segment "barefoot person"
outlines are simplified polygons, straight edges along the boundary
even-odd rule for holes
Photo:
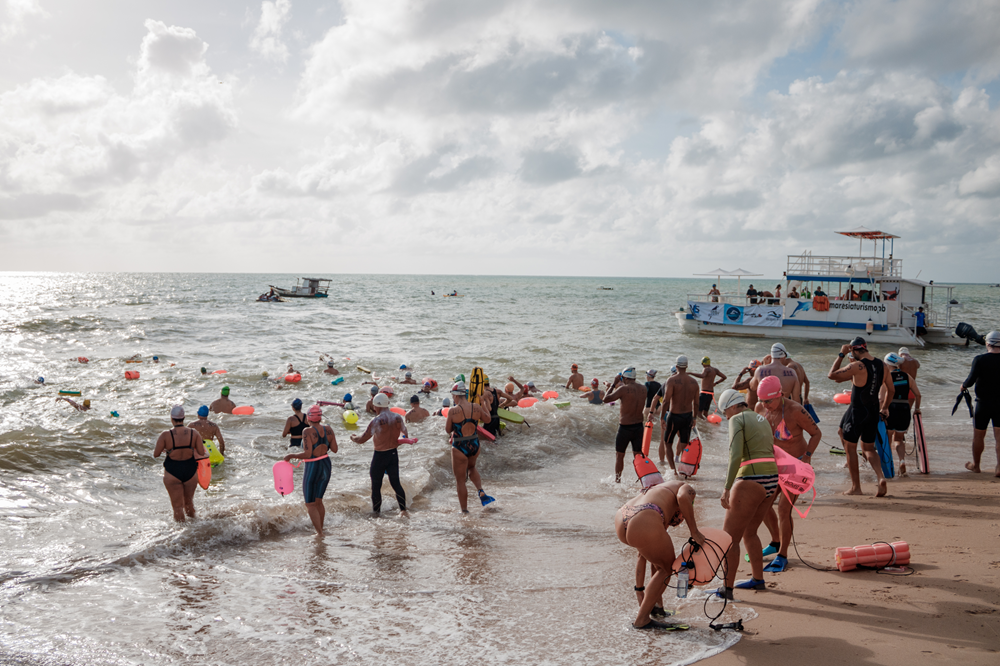
[[[865,340],[857,336],[851,343],[843,345],[827,377],[837,383],[852,381],[852,389],[850,405],[842,421],[843,438],[852,487],[845,495],[863,495],[860,484],[860,473],[856,450],[859,439],[865,457],[874,470],[878,480],[878,498],[887,493],[887,484],[882,472],[880,459],[875,449],[875,442],[880,416],[888,417],[888,405],[894,392],[890,376],[881,360],[875,358],[868,352]],[[854,360],[846,367],[840,367],[849,352]],[[880,407],[879,398],[883,385],[887,392]]]
[[[730,457],[725,487],[720,504],[727,511],[723,528],[733,539],[728,551],[724,590],[720,589],[717,594],[732,601],[734,588],[764,590],[762,545],[756,531],[773,503],[778,487],[778,472],[774,457],[772,432],[766,419],[750,410],[743,394],[734,389],[726,389],[719,398],[719,405],[729,423]],[[750,560],[752,577],[747,581],[735,585],[740,558],[740,544],[741,538]]]
[[[374,452],[370,467],[372,507],[375,514],[380,514],[382,502],[381,488],[384,476],[388,474],[391,487],[395,492],[401,515],[407,516],[405,493],[399,479],[399,465],[398,450],[400,434],[408,438],[408,433],[402,416],[390,411],[388,397],[382,392],[372,398],[373,407],[377,415],[369,423],[362,436],[352,435],[350,439],[356,443],[365,443],[374,436]]]
[[[304,460],[303,483],[304,501],[311,521],[318,534],[322,536],[325,516],[325,509],[323,498],[332,474],[332,465],[328,454],[338,452],[338,446],[331,426],[321,425],[322,413],[320,406],[314,405],[308,411],[309,427],[303,433],[303,449],[301,453],[289,454],[284,457],[285,462],[295,459]]]
[[[900,347],[897,354],[900,357],[901,361],[897,367],[915,379],[920,366],[920,362],[910,354],[908,347]]]
[[[281,437],[291,436],[289,447],[298,447],[302,445],[302,432],[307,426],[305,414],[301,411],[302,403],[301,399],[295,398],[291,404],[293,410],[293,414],[287,418]],[[348,399],[344,402],[350,402]]]
[[[987,353],[974,357],[969,375],[962,385],[963,390],[975,385],[976,402],[972,454],[973,460],[965,464],[966,469],[976,473],[980,472],[981,459],[985,448],[985,438],[988,426],[992,425],[994,439],[996,443],[997,465],[995,469],[995,476],[1000,477],[1000,332],[994,330],[986,335]]]
[[[476,466],[480,445],[477,430],[478,421],[490,421],[490,413],[479,404],[473,404],[468,401],[468,391],[463,381],[453,385],[451,392],[455,405],[449,409],[444,429],[451,437],[451,446],[452,464],[457,486],[457,493],[462,513],[468,513],[467,504],[467,481],[471,480],[476,488],[483,507],[496,500],[484,492],[481,479]]]
[[[663,408],[669,412],[664,425],[664,436],[659,448],[659,454],[661,465],[665,460],[676,475],[676,470],[673,451],[673,436],[677,436],[679,440],[679,450],[683,450],[689,442],[691,430],[697,410],[700,390],[697,380],[687,373],[688,361],[686,356],[681,355],[676,358],[676,373],[667,379],[663,387]]]
[[[158,458],[161,453],[165,453],[163,481],[169,496],[175,521],[184,522],[186,517],[195,518],[195,511],[193,497],[198,483],[197,476],[198,465],[197,460],[208,456],[199,433],[183,425],[185,414],[183,407],[178,404],[171,409],[170,415],[172,428],[161,433],[156,442],[153,457]]]
[[[885,355],[883,361],[889,370],[893,390],[888,408],[889,414],[886,420],[886,428],[889,439],[895,443],[895,447],[899,460],[899,477],[907,476],[905,434],[909,427],[911,419],[911,405],[914,413],[919,414],[921,397],[914,378],[900,368],[902,360],[897,354],[891,352]],[[884,394],[879,397],[884,400]]]
[[[655,380],[658,371],[654,369],[649,369],[646,374],[646,380],[645,384],[646,392],[646,396],[645,407],[643,413],[643,422],[648,421],[651,417],[653,401],[662,388],[662,384]]]
[[[742,369],[730,387],[738,391],[746,391],[747,403],[751,409],[755,409],[757,401],[757,395],[755,390],[752,386],[755,372],[762,364],[759,360],[754,359],[750,361],[748,365]],[[743,379],[744,375],[748,375],[746,379]]]
[[[237,405],[228,397],[230,393],[230,388],[227,386],[223,386],[220,392],[220,398],[219,398],[212,402],[209,408],[212,413],[222,413],[231,414]]]
[[[779,447],[792,456],[811,463],[813,453],[819,445],[822,434],[813,419],[801,404],[782,396],[780,382],[774,375],[764,379],[758,387],[758,402],[755,412],[766,418],[774,436],[774,446]],[[764,570],[768,572],[783,572],[787,565],[788,549],[793,534],[792,507],[798,496],[793,494],[787,496],[783,492],[778,498],[777,512],[772,508],[765,515],[764,520],[771,535],[771,542],[762,555],[777,554],[775,558]],[[807,445],[803,432],[811,435]]]
[[[693,504],[696,494],[694,488],[680,481],[671,481],[648,488],[619,509],[615,517],[615,529],[620,542],[637,549],[639,558],[653,565],[654,573],[644,591],[637,584],[636,592],[643,593],[638,613],[633,625],[637,629],[663,629],[669,626],[651,619],[650,614],[656,601],[660,598],[670,578],[675,557],[673,543],[667,532],[668,527],[675,527],[686,520],[692,537],[698,545],[704,545],[705,538],[698,529],[695,519]]]
[[[615,478],[616,484],[620,482],[623,469],[626,449],[631,445],[633,454],[642,452],[643,421],[643,412],[645,404],[646,388],[636,383],[636,370],[631,365],[623,370],[620,376],[620,384],[612,387],[601,401],[605,403],[620,401],[620,409],[619,426],[615,442],[616,455],[615,472]]]
[[[208,406],[202,405],[197,412],[198,418],[194,421],[190,423],[189,427],[195,430],[201,435],[203,442],[210,442],[214,440],[218,440],[218,453],[225,455],[225,442],[221,430],[217,424],[208,420],[209,410]]]
[[[803,366],[789,357],[788,353],[783,344],[779,343],[775,343],[772,347],[772,351],[779,349],[784,356],[775,357],[782,365],[795,371],[799,381],[800,393],[792,398],[803,405],[809,404],[809,398],[810,382]]]
[[[565,388],[570,389],[578,389],[584,385],[585,381],[584,376],[579,372],[578,365],[575,363],[571,365],[571,374],[567,381]]]
[[[710,365],[710,358],[706,356],[701,360],[702,368],[702,373],[690,373],[692,377],[701,378],[701,383],[698,410],[699,415],[703,418],[707,417],[714,399],[715,386],[716,386],[727,379],[726,375],[719,370]]]

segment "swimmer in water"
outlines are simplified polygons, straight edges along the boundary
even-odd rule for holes
[[[306,415],[301,411],[302,403],[301,399],[295,398],[291,404],[293,410],[293,414],[287,418],[281,437],[291,436],[289,447],[297,447],[302,446],[302,433],[307,425]]]
[[[159,358],[158,356],[154,356],[152,357],[152,361],[154,364],[158,364],[159,362]]]
[[[201,436],[203,441],[218,440],[218,453],[225,455],[225,443],[222,435],[221,430],[217,424],[208,420],[209,410],[207,406],[203,405],[197,410],[198,419],[190,423],[189,427],[197,431]]]
[[[171,409],[170,415],[172,428],[161,433],[156,442],[153,457],[157,458],[165,452],[163,483],[169,495],[175,522],[185,522],[185,516],[195,518],[193,498],[198,482],[197,478],[198,460],[209,456],[201,440],[200,433],[183,425],[185,414],[183,407],[178,404]]]
[[[209,408],[212,413],[222,413],[231,414],[237,405],[229,398],[230,390],[228,386],[223,386],[220,392],[220,398],[219,398],[212,402]]]
[[[476,488],[483,507],[496,500],[486,494],[483,489],[480,475],[476,467],[480,446],[477,428],[477,421],[491,421],[490,413],[479,404],[472,404],[467,400],[468,392],[464,382],[458,382],[452,388],[451,393],[455,401],[455,406],[449,409],[445,424],[445,432],[451,436],[451,454],[453,471],[456,481],[458,499],[462,513],[468,513],[467,504],[467,483],[470,479]]]
[[[381,489],[384,476],[388,475],[391,486],[395,492],[401,516],[407,516],[405,492],[399,480],[399,463],[398,450],[400,436],[409,437],[403,417],[389,410],[389,398],[384,394],[378,394],[372,398],[377,415],[370,421],[363,435],[351,435],[351,440],[356,443],[364,443],[374,437],[374,451],[370,466],[371,494],[373,510],[376,515],[380,515],[382,503]]]
[[[76,409],[81,412],[87,411],[91,409],[91,401],[88,399],[83,400],[83,404],[78,404],[78,403],[66,397],[58,397],[55,401],[65,401]]]
[[[401,384],[412,385],[416,385],[418,382],[412,378],[412,372],[406,371],[404,375],[404,379],[399,383]]]
[[[451,405],[451,400],[445,397],[442,401],[442,408],[438,410],[434,414],[434,416],[444,416],[443,409],[450,409]]]
[[[532,393],[539,393],[540,391],[535,386],[534,381],[529,381],[523,384],[523,385],[512,376],[508,377],[508,381],[514,383],[519,390],[515,393],[511,392],[513,394],[515,403],[525,397],[530,397]]]
[[[408,423],[412,423],[421,422],[431,415],[429,411],[420,406],[420,399],[416,394],[410,397],[410,408],[405,417],[405,421]]]
[[[590,390],[586,392],[581,392],[581,397],[587,400],[588,403],[596,405],[600,405],[604,404],[605,391],[601,390],[599,387],[599,379],[593,378],[590,384]]]
[[[374,402],[374,398],[379,394],[379,390],[377,385],[373,385],[370,390],[371,396],[367,402],[365,407],[365,411],[370,414],[378,414],[378,411],[375,407]]]
[[[201,367],[200,370],[201,375],[204,376],[208,375],[208,372],[206,367]]]
[[[328,366],[322,371],[326,374],[335,375],[340,375],[339,370],[335,368],[334,360],[329,360],[326,365]]]
[[[585,381],[584,376],[579,372],[578,365],[574,363],[571,366],[571,374],[565,386],[568,389],[578,389],[584,385]]]
[[[332,472],[332,466],[328,453],[337,453],[338,447],[334,433],[330,426],[321,424],[322,410],[317,404],[309,409],[308,415],[309,427],[303,433],[303,452],[283,456],[286,463],[293,459],[305,460],[303,475],[303,487],[304,501],[311,521],[318,535],[323,535],[325,515],[325,506],[323,500]]]

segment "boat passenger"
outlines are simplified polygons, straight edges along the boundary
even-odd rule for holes
[[[826,293],[823,290],[821,286],[818,286],[813,292],[813,296],[816,297],[826,297]]]
[[[801,297],[799,293],[796,288],[797,287],[792,286],[789,291],[788,296],[788,298],[798,299]]]
[[[750,284],[746,294],[749,304],[753,305],[758,303],[758,298],[757,300],[758,293],[752,284]]]
[[[710,302],[719,302],[719,297],[721,292],[718,290],[716,284],[713,284],[711,289],[708,293],[709,299],[710,297]]]

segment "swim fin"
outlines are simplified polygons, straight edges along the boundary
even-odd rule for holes
[[[670,609],[666,609],[656,606],[654,606],[650,613],[650,617],[668,617],[676,614],[676,610]]]
[[[641,630],[658,629],[669,631],[682,630],[688,630],[690,625],[682,624],[676,624],[664,623],[653,620],[649,620],[651,621],[645,625],[638,627],[633,624],[633,628]]]
[[[495,498],[492,497],[485,494],[484,490],[479,490],[479,497],[484,507],[491,503],[495,502]]]
[[[766,589],[766,584],[764,580],[758,580],[751,577],[750,579],[734,585],[734,589],[762,590]]]
[[[772,562],[762,569],[766,572],[776,573],[785,571],[787,564],[787,558],[777,555]]]

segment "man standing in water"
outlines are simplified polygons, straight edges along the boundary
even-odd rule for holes
[[[578,389],[585,384],[584,376],[579,372],[578,365],[574,363],[571,366],[571,374],[566,384],[566,388]]]
[[[798,402],[801,394],[801,388],[798,375],[794,369],[785,366],[781,361],[787,357],[787,352],[781,343],[775,343],[771,348],[771,362],[758,368],[755,373],[750,386],[756,393],[759,382],[768,376],[776,376],[781,383],[783,396]]]
[[[496,500],[486,494],[482,487],[482,482],[476,466],[480,445],[477,429],[478,421],[490,421],[489,412],[480,404],[473,404],[468,401],[468,391],[464,382],[458,382],[452,386],[451,393],[455,403],[449,410],[445,424],[445,430],[451,437],[451,452],[453,471],[456,481],[458,497],[462,513],[468,513],[467,504],[467,483],[470,479],[476,488],[483,507]]]
[[[973,361],[969,375],[962,385],[963,390],[975,385],[976,401],[972,454],[973,460],[965,464],[966,469],[976,473],[980,472],[981,458],[985,448],[986,428],[992,424],[994,438],[996,443],[997,463],[994,476],[1000,477],[1000,332],[994,330],[986,335],[987,354],[976,356]]]
[[[690,373],[692,377],[701,378],[701,383],[698,410],[700,416],[703,418],[707,417],[714,399],[714,387],[728,378],[721,371],[715,368],[710,365],[710,358],[706,356],[701,361],[703,369],[702,373]]]
[[[679,449],[683,450],[690,441],[690,434],[698,408],[699,392],[699,383],[687,373],[688,361],[686,356],[677,356],[675,367],[678,371],[666,381],[663,387],[663,408],[669,411],[664,430],[664,437],[659,449],[661,465],[665,460],[676,475],[672,441],[676,434],[679,439]]]
[[[420,406],[420,399],[416,394],[410,397],[410,404],[411,408],[407,413],[405,417],[406,423],[421,422],[431,415],[429,411]]]
[[[827,377],[836,382],[852,381],[851,403],[843,420],[843,437],[852,486],[846,495],[861,495],[860,475],[856,449],[859,439],[865,457],[875,472],[878,480],[878,498],[887,494],[887,484],[882,472],[880,458],[874,447],[880,417],[888,417],[888,406],[894,392],[890,376],[881,360],[875,358],[868,352],[866,341],[860,337],[855,337],[850,344],[844,344]],[[846,368],[840,367],[849,352],[854,359]],[[879,395],[884,386],[886,392],[881,408],[879,404]]]
[[[619,427],[615,443],[616,452],[615,479],[616,483],[620,483],[624,462],[626,450],[630,444],[633,454],[642,452],[643,421],[643,412],[645,404],[646,388],[636,383],[636,369],[630,365],[621,373],[622,383],[604,396],[603,403],[620,401],[620,410]]]
[[[374,452],[370,467],[371,493],[373,510],[378,516],[381,511],[382,500],[381,489],[384,476],[388,474],[391,487],[395,492],[401,516],[407,516],[405,493],[399,479],[399,465],[398,450],[400,434],[408,438],[408,433],[402,416],[390,411],[388,398],[383,392],[373,396],[372,403],[377,415],[369,423],[362,436],[352,435],[350,439],[356,443],[365,443],[374,436]]]
[[[237,405],[233,401],[229,399],[230,389],[228,386],[223,386],[220,393],[220,398],[212,402],[209,408],[212,413],[222,413],[231,414]]]
[[[822,434],[811,417],[802,405],[782,396],[780,382],[777,377],[771,376],[764,379],[758,387],[758,403],[755,411],[767,420],[774,437],[774,446],[780,448],[793,457],[811,463],[813,454],[820,442]],[[763,551],[763,555],[778,553],[774,560],[763,570],[769,572],[782,572],[787,565],[788,547],[791,542],[793,527],[791,511],[798,495],[782,493],[778,498],[779,504],[777,513],[772,509],[765,514],[764,521],[771,534],[771,544]],[[809,433],[810,437],[807,445],[803,432]]]
[[[208,406],[202,405],[197,412],[198,418],[188,426],[197,431],[201,436],[203,441],[210,442],[217,439],[218,443],[218,453],[225,455],[225,443],[220,429],[217,424],[208,420],[209,410]]]
[[[909,349],[906,347],[900,347],[898,351],[898,355],[901,359],[898,368],[915,379],[921,363],[911,355]]]
[[[325,507],[323,500],[332,472],[332,465],[328,454],[339,451],[333,429],[326,425],[321,425],[322,411],[318,404],[309,408],[308,417],[310,427],[305,430],[303,436],[303,452],[286,455],[283,459],[287,462],[293,459],[299,459],[305,462],[303,474],[303,486],[304,502],[311,521],[318,535],[322,535],[325,517]]]
[[[186,517],[195,518],[193,498],[198,482],[197,478],[198,460],[208,456],[199,433],[183,425],[185,414],[182,405],[176,405],[171,410],[170,415],[172,427],[160,434],[156,442],[153,457],[158,458],[161,453],[166,453],[163,481],[169,496],[175,521],[184,522]]]

